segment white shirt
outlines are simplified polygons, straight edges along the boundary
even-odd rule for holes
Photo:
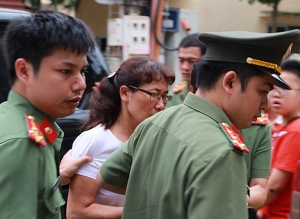
[[[105,130],[103,125],[99,125],[91,129],[80,134],[75,140],[72,147],[72,155],[74,158],[79,157],[86,155],[93,157],[93,161],[87,164],[83,164],[76,173],[80,175],[88,177],[96,180],[96,176],[98,171],[100,167],[109,155],[124,144],[124,143],[117,139],[109,129]],[[95,202],[96,203],[113,206],[123,206],[124,202],[124,195],[120,195],[106,190],[98,190],[96,197]]]

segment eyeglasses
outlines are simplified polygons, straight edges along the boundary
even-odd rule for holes
[[[279,92],[277,93],[281,96],[285,96],[289,94],[290,92],[291,91],[293,90],[300,91],[300,89],[295,89],[291,88],[293,89],[291,90],[284,89],[277,86],[274,86],[273,91],[272,89],[269,93],[271,94],[269,95],[274,95],[276,91],[277,92]]]
[[[169,102],[172,98],[172,96],[166,95],[161,95],[158,93],[154,93],[140,88],[130,85],[126,85],[131,88],[145,93],[150,95],[150,99],[154,101],[159,101],[161,99],[163,100],[163,104],[164,102],[165,104]]]

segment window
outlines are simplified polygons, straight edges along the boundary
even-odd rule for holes
[[[300,26],[292,25],[283,25],[279,24],[281,25],[277,25],[276,32],[280,32],[296,29],[300,29]],[[291,53],[300,53],[300,41],[299,41],[293,45]],[[270,34],[272,27],[271,25],[268,25],[267,29]]]

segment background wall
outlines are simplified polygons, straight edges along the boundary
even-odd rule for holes
[[[166,45],[172,48],[177,47],[180,41],[186,34],[190,33],[210,31],[224,31],[239,30],[259,32],[267,32],[272,20],[271,13],[273,9],[271,6],[257,2],[251,5],[248,2],[248,0],[166,0],[166,7],[178,8],[188,12],[180,14],[188,17],[191,24],[191,31],[187,32],[180,27],[180,31],[176,33],[162,33],[162,40]],[[109,11],[117,14],[119,6],[114,6],[111,11],[108,5],[99,4],[94,0],[81,0],[78,6],[76,16],[86,22],[91,28],[95,35],[101,38],[106,36],[107,32],[107,20],[111,13]],[[292,26],[300,27],[300,5],[299,0],[282,0],[277,9],[282,12],[294,13],[290,15],[279,15],[277,21],[278,24],[282,26],[282,28],[288,28]],[[180,74],[178,67],[177,51],[166,51],[161,48],[161,54],[159,59],[169,65],[179,77],[177,77],[176,82],[180,81]],[[297,48],[297,52],[300,53],[300,45],[298,45],[293,48]],[[118,66],[120,62],[119,60],[116,64],[110,64],[110,66]],[[109,57],[112,61],[111,53],[107,53],[107,57]],[[119,15],[110,15],[112,16],[117,16]]]
[[[266,26],[271,23],[271,19],[270,14],[262,13],[266,11],[271,12],[273,7],[257,2],[252,5],[248,4],[248,0],[201,0],[203,1],[195,0],[184,1],[180,0],[169,0],[169,6],[189,9],[199,12],[199,31],[216,31],[239,30],[266,32],[267,30]],[[300,13],[300,5],[299,0],[282,0],[279,6],[279,11]],[[278,16],[278,23],[289,24],[296,24],[300,25],[300,16],[297,17],[293,16],[286,17]]]
[[[81,0],[79,3],[76,14],[76,16],[86,22],[91,28],[93,32],[97,35],[105,35],[107,32],[107,27],[108,9],[108,5],[101,4],[97,4],[95,0]]]

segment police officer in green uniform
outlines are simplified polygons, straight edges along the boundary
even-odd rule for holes
[[[151,117],[140,124],[127,142],[117,150],[104,162],[99,171],[97,180],[100,187],[112,191],[126,194],[122,219],[154,218],[158,219],[169,218],[182,218],[196,219],[203,218],[218,219],[223,218],[238,219],[247,218],[246,183],[247,173],[243,154],[250,152],[234,130],[250,127],[253,120],[260,116],[261,112],[268,105],[267,94],[275,84],[286,89],[290,89],[280,77],[280,65],[282,57],[291,43],[297,41],[300,36],[300,29],[286,32],[269,34],[238,31],[230,32],[212,32],[199,34],[199,39],[207,45],[207,51],[205,56],[197,61],[194,67],[198,73],[197,77],[198,89],[195,94],[189,92],[183,103],[165,110]]]
[[[253,148],[255,150],[251,150],[250,149],[251,153],[244,156],[246,161],[247,167],[248,182],[250,190],[252,195],[248,197],[248,203],[251,208],[256,209],[262,206],[266,197],[266,191],[267,179],[270,174],[270,162],[271,144],[271,140],[270,127],[265,122],[259,123],[254,122],[253,127],[251,127],[242,131],[243,136],[245,136],[246,142],[247,147]],[[195,40],[189,36],[184,38],[180,46],[184,46],[187,48],[179,48],[179,52],[180,62],[179,67],[182,72],[187,71],[191,71],[195,59],[186,59],[182,57],[192,57],[192,56],[200,58],[199,52],[195,47],[191,51],[191,42],[199,46],[200,51],[206,51],[206,47],[203,46],[203,42],[196,44]],[[176,105],[182,103],[185,97],[189,91],[195,93],[197,89],[196,90],[195,83],[195,76],[192,71],[191,75],[187,74],[183,77],[186,81],[190,81],[190,83],[185,82],[177,85],[174,85],[172,91],[171,95],[173,96],[172,100],[167,104],[167,107]],[[190,60],[190,62],[186,61]]]
[[[186,96],[189,91],[189,88],[188,83],[190,80],[191,72],[193,68],[194,63],[206,53],[206,45],[198,39],[197,34],[190,34],[183,38],[179,46],[178,52],[179,64],[179,70],[181,71],[182,77],[183,82],[179,84],[174,85],[171,90],[170,95],[172,96],[172,100],[168,103],[166,107],[174,106],[180,103],[182,103]]]
[[[247,170],[247,180],[249,188],[250,188],[249,195],[247,198],[248,202],[249,210],[254,215],[256,210],[263,206],[267,196],[267,180],[270,175],[271,153],[271,131],[270,126],[268,123],[268,114],[264,114],[253,122],[250,128],[240,130],[241,135],[243,136],[244,142],[247,146],[251,152],[244,156],[246,162]],[[251,218],[256,218],[255,215]]]
[[[88,65],[86,53],[96,46],[93,35],[87,26],[78,19],[59,12],[44,11],[15,19],[8,25],[3,39],[5,57],[7,62],[8,72],[12,82],[12,87],[7,100],[0,105],[0,122],[1,126],[0,135],[0,183],[1,187],[0,206],[0,218],[15,218],[58,219],[64,217],[61,207],[65,203],[61,194],[58,168],[60,157],[60,148],[64,133],[55,122],[58,118],[70,115],[74,112],[86,87],[84,73]]]
[[[240,130],[238,134],[239,134],[245,144],[250,151],[250,153],[246,153],[244,156],[246,162],[247,172],[247,180],[249,189],[247,198],[249,215],[251,219],[256,217],[256,210],[263,205],[266,199],[267,193],[266,188],[267,184],[267,180],[270,174],[271,145],[271,131],[270,126],[268,123],[268,114],[264,114],[255,120],[249,128]],[[190,91],[194,93],[196,92],[198,88],[196,84],[196,77],[199,72],[194,69],[191,74],[190,87]]]

